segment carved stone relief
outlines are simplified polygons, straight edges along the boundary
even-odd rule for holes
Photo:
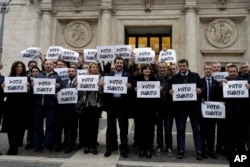
[[[80,7],[81,5],[81,1],[83,0],[72,0],[74,3],[76,7]]]
[[[216,19],[214,20],[208,24],[206,31],[206,36],[209,43],[214,46],[218,48],[225,48],[230,46],[234,43],[237,38],[238,35],[236,26],[234,22],[232,20],[228,19]]]
[[[70,23],[66,25],[65,29],[65,33],[64,34],[66,42],[70,45],[74,47],[82,47],[86,45],[91,41],[92,37],[92,31],[91,27],[89,23],[84,21],[71,21]]]

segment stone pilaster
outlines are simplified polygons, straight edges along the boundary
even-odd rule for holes
[[[189,62],[189,66],[192,71],[197,72],[198,66],[198,61],[197,63],[198,58],[197,51],[197,37],[196,26],[197,28],[196,21],[196,11],[198,11],[198,7],[195,2],[191,0],[194,3],[187,3],[186,1],[186,4],[183,9],[183,13],[184,11],[186,13],[185,18],[185,53],[184,53],[186,58]]]
[[[42,18],[41,26],[40,41],[40,46],[43,52],[44,54],[51,45],[52,37],[52,14],[54,13],[53,8],[53,0],[43,0],[40,9],[40,14]]]
[[[102,0],[102,8],[101,6],[100,10],[102,17],[102,21],[101,28],[102,32],[101,39],[101,45],[109,45],[111,44],[112,22],[112,14],[114,11],[112,4],[112,0]]]

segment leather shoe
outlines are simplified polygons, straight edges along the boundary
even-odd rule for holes
[[[128,151],[125,149],[121,149],[120,151],[120,155],[125,158],[129,157],[128,156]]]
[[[207,155],[213,159],[218,159],[217,154],[213,151],[209,152],[207,152]]]
[[[202,153],[201,152],[197,152],[196,156],[196,160],[203,160],[202,155]]]
[[[139,158],[143,158],[145,154],[143,149],[140,149],[139,156]]]
[[[94,149],[93,147],[91,152],[95,155],[97,155],[98,151],[97,153],[97,148],[95,146]]]
[[[111,150],[107,149],[105,153],[104,152],[104,157],[109,157],[111,154]]]
[[[183,159],[184,157],[184,151],[179,151],[177,155],[177,159]]]
[[[90,151],[89,147],[85,147],[84,150],[84,154],[88,154]]]
[[[150,159],[151,157],[152,159],[152,151],[151,150],[147,150],[146,153],[146,158]]]

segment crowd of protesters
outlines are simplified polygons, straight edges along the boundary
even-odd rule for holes
[[[174,120],[177,128],[177,150],[175,154],[178,159],[183,159],[185,154],[185,135],[187,118],[189,117],[193,133],[194,145],[197,160],[209,158],[218,159],[217,154],[231,155],[235,151],[246,151],[250,146],[250,116],[248,111],[249,105],[249,98],[223,98],[223,82],[238,80],[247,80],[246,89],[250,88],[249,66],[247,62],[237,65],[228,62],[223,69],[220,63],[204,64],[204,77],[200,78],[199,74],[189,69],[189,62],[185,59],[180,59],[177,64],[161,62],[153,64],[136,64],[132,61],[126,62],[120,57],[116,57],[113,62],[107,62],[103,64],[95,63],[82,63],[78,65],[67,63],[61,58],[54,62],[50,60],[44,60],[40,69],[34,60],[29,61],[27,72],[25,64],[21,61],[15,61],[12,65],[8,77],[27,77],[27,93],[14,92],[5,94],[3,90],[5,86],[4,76],[0,75],[0,123],[2,123],[2,131],[8,134],[9,149],[6,155],[18,155],[18,148],[26,143],[25,150],[33,149],[37,152],[48,152],[52,150],[58,152],[62,150],[66,153],[72,152],[74,148],[83,148],[83,154],[98,154],[98,135],[99,121],[102,111],[107,112],[106,150],[103,157],[110,157],[112,152],[120,149],[120,154],[125,158],[129,157],[128,136],[128,117],[134,117],[135,130],[133,147],[138,147],[138,157],[152,158],[152,155],[161,156],[164,150],[170,158],[174,155],[172,131]],[[77,69],[87,70],[87,75],[98,75],[98,91],[78,91],[78,100],[82,101],[84,106],[80,110],[75,108],[76,104],[58,104],[57,93],[62,89],[77,88]],[[203,118],[201,112],[201,104],[205,101],[213,101],[224,102],[226,107],[226,119]],[[196,84],[197,101],[173,101],[174,84],[190,84]],[[127,77],[127,93],[104,93],[103,88],[105,84],[103,76]],[[160,81],[160,98],[140,98],[136,97],[138,82]],[[34,78],[54,78],[56,82],[55,87],[56,95],[38,94],[33,94]],[[228,77],[220,81],[213,79],[212,72],[228,71]],[[68,78],[62,78],[54,69],[57,68],[68,68]],[[117,119],[120,133],[120,144],[118,144],[117,125]],[[154,140],[156,140],[157,148],[153,148]],[[25,130],[27,130],[27,139],[24,139]],[[0,61],[0,69],[4,68]],[[44,132],[44,119],[46,127]]]

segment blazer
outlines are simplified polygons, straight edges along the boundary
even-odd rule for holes
[[[222,86],[221,86],[219,81],[215,80],[212,76],[210,91],[210,97],[209,101],[223,101],[223,95]],[[206,102],[207,100],[207,84],[206,77],[205,77],[201,79],[202,87],[202,97]]]

